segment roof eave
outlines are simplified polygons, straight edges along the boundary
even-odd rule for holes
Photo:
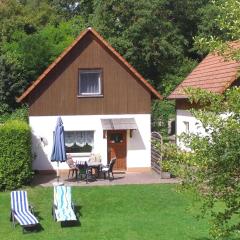
[[[186,96],[170,96],[166,98],[169,100],[177,100],[184,99],[188,99],[188,97]]]

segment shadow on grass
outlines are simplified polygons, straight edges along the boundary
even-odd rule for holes
[[[61,227],[63,228],[65,228],[68,227],[66,228],[71,227],[80,227],[81,225],[81,223],[78,218],[76,221],[69,221],[61,222]]]
[[[40,223],[35,226],[27,227],[23,227],[23,233],[26,234],[34,233],[43,231],[44,229]]]
[[[82,215],[81,211],[82,207],[83,206],[75,205],[75,210],[74,208],[75,212],[75,213],[78,219],[82,216]]]

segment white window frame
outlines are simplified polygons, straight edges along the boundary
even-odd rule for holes
[[[187,121],[183,121],[184,129],[184,133],[189,134],[190,132],[190,123]]]
[[[86,70],[84,70],[80,69],[79,71],[78,88],[78,95],[81,96],[101,96],[102,94],[102,70],[100,69],[96,69],[90,70],[92,69]],[[99,75],[98,79],[99,91],[97,92],[87,93],[81,92],[81,76],[82,72],[83,74],[92,73],[98,73]]]

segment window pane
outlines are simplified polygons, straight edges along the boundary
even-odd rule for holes
[[[189,122],[185,121],[183,121],[184,127],[184,132],[187,134],[189,134]]]
[[[82,71],[81,73],[80,71],[80,85],[79,83],[80,89],[80,94],[99,94],[101,93],[100,80],[100,76],[101,76],[100,72],[96,71],[90,72],[91,71],[86,72]]]
[[[121,133],[112,133],[110,137],[110,142],[115,143],[122,143],[123,141],[123,137]]]
[[[92,131],[65,131],[65,144],[66,152],[69,153],[73,153],[90,152],[92,151],[94,138],[94,132]]]

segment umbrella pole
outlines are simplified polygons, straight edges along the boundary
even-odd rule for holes
[[[57,161],[57,181],[59,184],[59,161]]]

